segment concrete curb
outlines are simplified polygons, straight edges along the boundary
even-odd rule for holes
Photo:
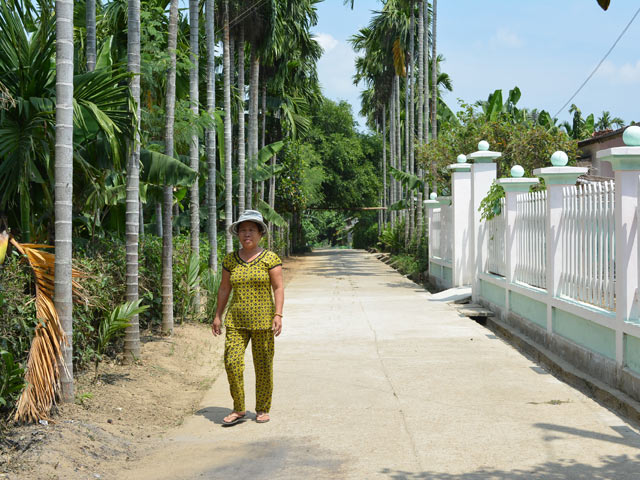
[[[636,424],[640,425],[640,403],[624,393],[611,387],[573,366],[563,359],[535,342],[520,332],[495,317],[487,317],[485,326],[498,335],[522,353],[544,366],[555,376],[586,394],[604,406],[615,411]]]

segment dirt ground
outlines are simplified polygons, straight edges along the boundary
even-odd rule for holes
[[[101,363],[98,381],[94,383],[94,371],[90,370],[76,378],[76,404],[60,406],[53,422],[46,425],[30,425],[7,428],[0,423],[0,480],[61,480],[112,479],[121,478],[118,473],[153,449],[163,434],[182,423],[184,418],[194,413],[205,393],[224,370],[222,361],[224,337],[213,337],[209,325],[199,324],[176,325],[172,338],[162,337],[145,332],[141,333],[143,345],[140,361],[133,365],[123,365],[117,361]],[[284,266],[285,286],[290,282],[296,272],[297,258],[288,257]]]
[[[40,480],[111,479],[128,462],[133,461],[141,455],[147,442],[152,442],[169,429],[181,423],[184,417],[195,411],[203,394],[223,371],[222,361],[223,337],[212,337],[209,325],[197,324],[176,325],[174,335],[169,338],[147,335],[142,336],[144,342],[140,361],[134,365],[123,365],[116,362],[100,364],[99,380],[94,384],[94,372],[90,370],[76,379],[76,404],[62,406],[54,417],[55,423],[23,426],[3,431],[0,440],[0,479]]]

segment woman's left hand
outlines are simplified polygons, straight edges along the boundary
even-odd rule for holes
[[[273,319],[272,326],[272,330],[275,336],[279,336],[282,330],[282,319],[279,315],[275,315]]]

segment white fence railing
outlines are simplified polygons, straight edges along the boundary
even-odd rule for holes
[[[505,201],[503,197],[500,202],[500,212],[491,219],[486,221],[487,257],[484,269],[486,272],[502,276],[506,276],[506,256],[505,233],[506,220],[504,211],[505,209]]]
[[[600,307],[611,311],[615,310],[615,228],[614,205],[614,181],[566,187],[563,190],[562,246],[563,256],[562,273],[560,279],[560,295]]]
[[[441,247],[440,249],[441,241],[441,209],[439,208],[433,210],[430,227],[430,247],[431,249],[430,256],[437,258],[441,258]]]
[[[545,222],[547,194],[546,190],[522,194],[517,197],[517,210],[515,223],[517,248],[515,271],[515,280],[535,287],[546,288],[546,229]]]
[[[452,205],[443,205],[441,209],[440,240],[440,257],[444,260],[452,261],[453,253],[453,245],[454,241],[453,236],[453,209]]]

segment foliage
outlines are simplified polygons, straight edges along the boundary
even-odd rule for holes
[[[215,317],[217,307],[218,293],[222,277],[222,270],[218,270],[217,273],[207,269],[203,274],[202,279],[202,286],[206,292],[206,300],[204,316],[203,318],[205,322]]]
[[[523,167],[527,176],[531,176],[534,169],[548,164],[551,154],[557,150],[564,150],[568,155],[571,163],[577,158],[577,141],[568,137],[563,131],[553,127],[548,128],[548,118],[538,115],[534,117],[527,115],[523,117],[521,122],[514,122],[514,118],[505,112],[500,113],[495,121],[488,120],[484,111],[480,110],[476,107],[462,103],[458,117],[461,123],[455,126],[451,125],[441,130],[437,139],[420,147],[416,154],[416,159],[422,163],[429,172],[427,180],[430,185],[438,185],[438,193],[442,194],[447,190],[450,182],[450,172],[446,166],[454,162],[459,153],[469,153],[477,150],[477,145],[480,140],[487,140],[492,150],[501,152],[502,156],[497,159],[497,177],[507,176],[512,166],[518,164]],[[437,175],[434,180],[430,167],[433,161]]]
[[[145,305],[141,306],[142,298],[136,301],[130,301],[119,305],[111,311],[109,315],[105,315],[100,323],[97,333],[95,348],[95,373],[97,378],[99,362],[103,360],[103,356],[107,347],[114,339],[123,334],[125,329],[129,327],[132,318],[150,308]]]
[[[358,221],[353,229],[353,248],[362,249],[367,249],[376,245],[378,238],[378,231],[377,212],[373,211],[365,211],[358,215]]]
[[[404,235],[405,226],[403,220],[397,222],[394,227],[389,226],[383,230],[379,238],[378,247],[381,251],[397,254],[403,250],[405,246]]]
[[[494,181],[491,186],[487,195],[480,203],[478,211],[481,212],[481,219],[485,220],[489,220],[501,213],[501,207],[500,203],[501,199],[505,197],[505,192],[503,187]]]
[[[18,395],[25,386],[23,379],[24,371],[20,364],[14,361],[13,355],[8,351],[0,349],[0,411],[11,407],[17,399]]]

